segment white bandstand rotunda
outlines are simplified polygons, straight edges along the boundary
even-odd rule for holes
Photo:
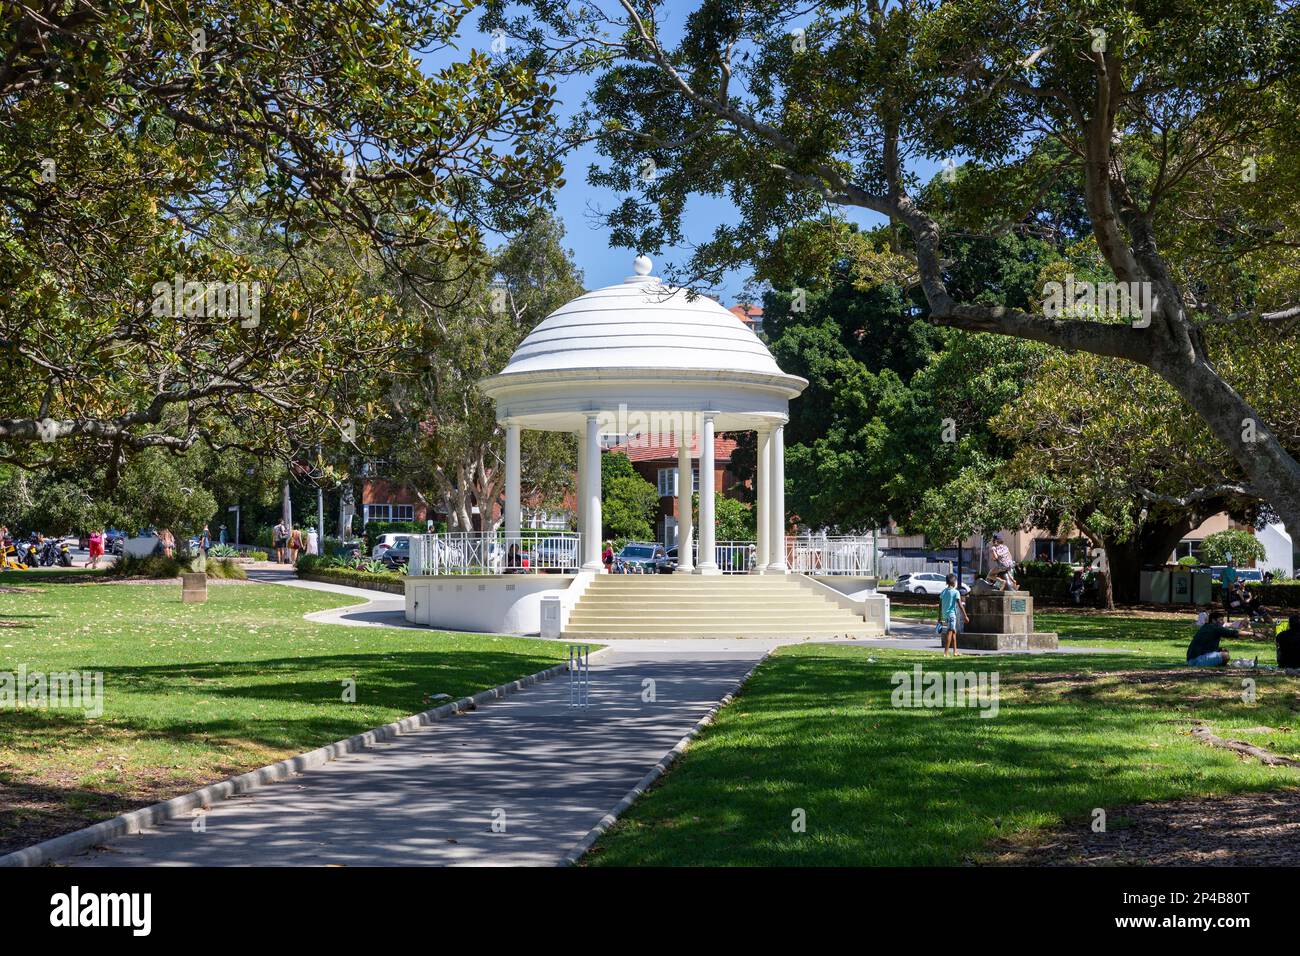
[[[661,439],[672,433],[679,449],[679,475],[691,475],[692,437],[699,437],[699,491],[698,567],[692,567],[691,481],[677,482],[679,572],[716,575],[714,515],[714,433],[750,430],[757,432],[757,572],[785,573],[784,434],[789,402],[807,386],[806,379],[784,373],[756,334],[733,314],[712,299],[667,286],[651,274],[651,260],[641,255],[634,263],[635,274],[620,283],[586,293],[551,313],[524,339],[502,372],[480,382],[480,390],[492,399],[506,434],[506,481],[504,523],[507,537],[519,534],[521,521],[520,436],[522,428],[577,434],[579,447],[578,510],[582,569],[601,572],[601,440],[647,429]]]
[[[501,372],[479,382],[506,434],[503,530],[419,536],[413,543],[405,585],[406,619],[429,627],[586,640],[625,637],[867,636],[886,632],[888,601],[876,593],[863,556],[875,549],[858,538],[787,542],[784,491],[784,431],[789,403],[808,385],[805,379],[784,373],[754,331],[712,299],[667,286],[651,275],[651,260],[638,256],[633,275],[618,284],[583,294],[550,314],[524,339]],[[676,574],[607,574],[602,563],[602,441],[639,437],[678,448],[678,565]],[[521,434],[524,429],[573,433],[579,442],[577,534],[521,528]],[[756,541],[742,544],[744,559],[715,542],[715,433],[747,430],[757,432]],[[692,543],[692,447],[699,445],[699,527]]]

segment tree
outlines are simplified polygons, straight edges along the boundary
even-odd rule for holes
[[[988,464],[1009,457],[1011,444],[988,428],[988,420],[1017,395],[1046,351],[1042,346],[1007,338],[936,328],[925,321],[926,306],[919,294],[892,283],[863,284],[855,278],[857,266],[881,236],[844,227],[831,250],[818,243],[806,225],[782,231],[758,275],[776,286],[765,298],[765,330],[780,366],[809,380],[786,429],[790,508],[806,525],[856,531],[882,525],[891,518],[910,526],[927,490],[949,481],[967,464]],[[1008,236],[994,241],[964,243],[962,261],[952,269],[952,282],[959,287],[994,286],[983,295],[1011,304],[1027,302],[1039,270],[1057,258],[1052,248],[1041,241]],[[798,288],[797,296],[780,288]],[[935,541],[952,540],[946,532]]]
[[[487,259],[465,261],[456,280],[457,294],[451,305],[433,309],[415,296],[404,296],[404,306],[418,328],[418,365],[375,379],[383,388],[375,398],[372,458],[383,461],[385,472],[407,483],[425,503],[446,513],[450,530],[472,530],[472,512],[477,507],[483,530],[493,530],[504,492],[504,433],[493,405],[477,389],[478,381],[502,370],[526,334],[550,312],[583,292],[581,275],[563,241],[563,227],[548,211],[534,207],[525,225]],[[520,448],[523,497],[556,506],[571,485],[576,463],[576,441],[567,434],[524,431]]]
[[[1237,565],[1266,558],[1266,552],[1262,543],[1252,533],[1234,529],[1209,534],[1202,543],[1202,562],[1208,565],[1226,565],[1230,562]]]
[[[169,528],[181,535],[197,531],[217,513],[217,502],[204,482],[204,462],[196,455],[178,455],[151,448],[132,458],[110,495],[103,492],[103,474],[85,474],[66,469],[49,474],[34,473],[22,468],[11,468],[0,484],[0,506],[11,528],[52,533],[84,532],[96,527],[113,526],[134,532],[145,527]]]
[[[44,1],[3,5],[0,64],[0,376],[23,385],[0,394],[0,456],[29,465],[47,464],[52,442],[119,461],[131,450],[154,447],[182,450],[199,441],[222,447],[241,439],[261,453],[293,454],[294,444],[346,426],[347,397],[338,380],[349,370],[386,368],[410,341],[383,302],[366,295],[355,269],[336,270],[317,255],[330,242],[343,259],[378,257],[386,269],[406,275],[411,293],[431,302],[447,292],[444,273],[426,267],[479,254],[483,227],[507,225],[523,199],[532,201],[558,181],[558,165],[542,154],[550,121],[551,91],[529,72],[475,53],[426,75],[419,57],[446,51],[470,6],[311,0],[209,0],[203,3]]]
[[[612,452],[602,455],[601,479],[602,491],[602,533],[605,538],[655,541],[654,516],[659,503],[658,490],[636,471],[627,455],[620,452]]]
[[[754,540],[756,536],[756,516],[753,508],[742,502],[719,492],[715,492],[714,514],[715,520],[715,539],[719,541],[745,541]],[[698,508],[698,493],[695,497],[695,507]]]
[[[652,251],[683,239],[682,215],[691,193],[731,197],[742,221],[719,226],[711,240],[696,244],[688,272],[701,281],[755,258],[777,228],[848,206],[886,217],[891,233],[877,267],[892,274],[910,270],[937,324],[1022,338],[1148,367],[1180,394],[1234,460],[1257,496],[1269,502],[1289,525],[1300,528],[1300,460],[1277,423],[1264,417],[1226,373],[1207,329],[1236,326],[1265,335],[1300,315],[1293,297],[1300,201],[1295,165],[1283,162],[1300,139],[1293,64],[1296,54],[1295,11],[1270,3],[1234,0],[1209,7],[1191,2],[1081,4],[1055,0],[1027,15],[1007,0],[827,2],[814,10],[787,0],[720,0],[703,4],[688,18],[681,40],[670,48],[655,5],[619,0],[623,16],[583,51],[604,67],[594,90],[591,124],[610,163],[593,180],[629,194],[609,215],[616,243]],[[1105,311],[1006,306],[956,294],[948,281],[953,234],[1043,231],[1061,224],[1025,213],[1053,182],[1064,179],[1081,193],[1091,241],[1113,282],[1133,283],[1148,307],[1138,322]],[[948,160],[954,187],[929,196],[918,190],[906,164],[918,157]],[[541,2],[538,24],[547,25],[559,4]],[[969,156],[968,169],[957,171],[955,156]]]

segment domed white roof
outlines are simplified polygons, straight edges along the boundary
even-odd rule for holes
[[[673,288],[650,276],[651,260],[641,255],[635,264],[636,274],[617,284],[586,293],[551,313],[523,340],[500,375],[565,370],[598,369],[653,369],[735,372],[783,375],[771,353],[748,326],[716,301],[702,295],[690,300],[685,290]]]

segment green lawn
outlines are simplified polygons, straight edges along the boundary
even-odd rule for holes
[[[1097,612],[1081,613],[1036,611],[1034,615],[1037,630],[1056,631],[1061,642],[1105,649],[1126,649],[1184,661],[1187,647],[1195,630],[1194,617],[1186,614],[1151,612],[1140,615],[1122,612]],[[1275,664],[1275,646],[1269,641],[1256,641],[1251,635],[1223,643],[1236,657],[1253,658],[1258,655],[1261,663]],[[893,604],[890,615],[897,619],[933,622],[937,620],[937,607]]]
[[[1242,671],[1200,676],[1179,666],[1185,646],[1186,623],[1042,615],[1042,625],[1060,630],[1070,639],[1137,648],[1134,654],[949,659],[889,649],[807,644],[783,648],[762,666],[737,700],[697,739],[680,763],[601,840],[586,861],[592,865],[926,865],[978,861],[994,840],[1033,841],[1064,822],[1083,823],[1097,806],[1109,810],[1111,828],[1124,825],[1115,809],[1137,802],[1300,785],[1300,771],[1263,766],[1196,742],[1187,734],[1196,720],[1206,720],[1220,735],[1244,738],[1293,756],[1300,754],[1295,731],[1300,679],[1259,672],[1255,703],[1242,703]],[[891,675],[920,663],[927,670],[997,670],[1000,682],[999,713],[986,719],[973,709],[906,709],[891,707]],[[806,833],[791,831],[794,811],[806,813]]]
[[[303,621],[302,614],[357,602],[354,598],[290,587],[250,584],[212,585],[208,604],[181,606],[179,585],[44,584],[31,591],[0,595],[0,671],[103,671],[105,712],[97,720],[64,710],[0,710],[0,852],[289,756],[425,709],[422,697],[442,692],[458,698],[542,669],[562,659],[565,646],[529,639],[320,624]],[[0,575],[0,588],[31,585],[38,579],[20,572]],[[342,680],[356,681],[356,703],[344,703]]]

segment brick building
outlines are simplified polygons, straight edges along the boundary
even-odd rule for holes
[[[636,471],[658,491],[659,503],[655,521],[656,538],[668,548],[677,545],[678,519],[676,501],[678,473],[678,446],[674,439],[659,440],[658,436],[632,439],[607,449],[607,453],[622,453],[627,455]],[[726,435],[719,435],[714,439],[715,489],[730,497],[737,497],[741,483],[732,469],[732,456],[737,442]],[[693,457],[692,492],[699,492],[699,435],[692,438],[691,453]]]

